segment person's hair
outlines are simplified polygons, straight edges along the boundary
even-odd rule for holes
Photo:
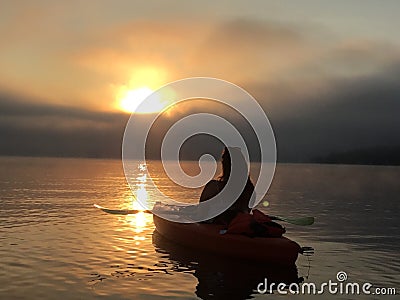
[[[219,180],[222,181],[228,181],[230,175],[231,169],[231,159],[229,151],[227,147],[225,147],[221,158],[222,169],[222,173],[219,177]]]

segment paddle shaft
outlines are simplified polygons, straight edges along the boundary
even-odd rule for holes
[[[314,222],[314,217],[289,218],[282,217],[278,216],[268,216],[273,220],[277,220],[296,225],[305,226],[312,225]],[[143,212],[152,214],[153,212],[150,210],[144,210],[122,209],[110,209],[94,204],[94,208],[95,207],[105,212],[110,214],[121,215],[125,215],[136,214],[140,212]],[[174,211],[171,211],[170,213],[172,214],[176,214],[178,212]],[[163,211],[163,213],[169,213],[168,211]]]

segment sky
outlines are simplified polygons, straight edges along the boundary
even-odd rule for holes
[[[122,103],[132,93],[145,87],[154,90],[171,81],[194,76],[215,77],[230,81],[246,89],[257,99],[270,119],[277,141],[279,157],[291,161],[302,161],[325,153],[377,146],[399,146],[400,121],[398,121],[400,86],[399,82],[400,68],[400,21],[397,16],[400,6],[399,1],[264,1],[103,1],[17,1],[2,1],[0,16],[0,132],[3,138],[0,142],[0,154],[111,157],[119,157],[124,127],[129,116]]]

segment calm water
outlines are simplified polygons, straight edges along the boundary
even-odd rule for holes
[[[287,297],[278,295],[259,295],[256,290],[257,284],[266,277],[272,281],[289,283],[301,279],[307,282],[320,283],[336,279],[337,271],[346,271],[349,282],[368,282],[380,287],[395,287],[400,293],[400,258],[399,217],[400,167],[341,166],[288,164],[279,165],[273,184],[268,195],[269,207],[262,209],[272,214],[287,216],[315,215],[318,221],[311,227],[287,226],[287,236],[304,246],[315,247],[315,253],[312,257],[299,256],[296,269],[279,269],[261,265],[250,265],[197,254],[170,243],[155,233],[151,215],[141,214],[126,216],[107,215],[93,208],[93,203],[116,208],[132,208],[135,204],[130,190],[126,184],[120,161],[78,159],[16,158],[0,158],[0,299],[7,299],[183,299],[233,299]],[[166,193],[183,200],[193,201],[198,198],[200,190],[185,191],[178,189],[160,173],[157,164],[148,165],[157,183]],[[152,202],[152,192],[142,170],[137,167],[137,189],[134,194]],[[329,295],[325,293],[324,298],[355,299],[349,295]],[[186,162],[185,169],[196,173],[196,164]],[[308,299],[310,296],[296,296],[297,299]],[[384,299],[395,298],[386,295]]]

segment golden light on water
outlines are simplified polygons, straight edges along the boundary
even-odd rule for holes
[[[141,186],[136,190],[136,194],[137,200],[134,200],[134,209],[141,210],[140,212],[134,215],[132,220],[131,221],[132,226],[134,227],[134,232],[138,233],[142,232],[146,225],[149,218],[150,214],[144,212],[145,209],[143,207],[138,201],[142,203],[147,203],[148,197],[148,196],[147,192],[145,188],[145,184],[144,183],[142,184],[138,184]]]
[[[146,188],[146,183],[147,179],[146,168],[145,164],[139,164],[139,170],[141,171],[136,178],[138,183],[136,184],[137,188],[135,192],[136,199],[132,199],[132,208],[141,211],[129,217],[129,221],[133,228],[136,233],[141,233],[146,227],[147,223],[151,221],[151,214],[146,213],[143,211],[147,208],[142,206],[147,206],[148,200],[148,194]],[[140,243],[141,237],[137,235],[134,237],[136,244]]]
[[[146,227],[147,221],[146,213],[143,211],[140,212],[132,216],[130,223],[132,226],[136,234],[137,233],[141,233],[144,229]]]

